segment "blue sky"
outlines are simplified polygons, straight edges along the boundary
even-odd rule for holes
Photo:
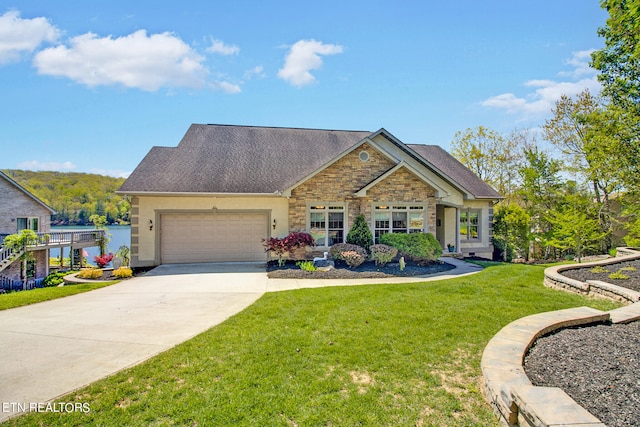
[[[176,146],[191,123],[205,123],[376,131],[383,127],[406,143],[438,144],[447,149],[456,132],[482,125],[507,134],[513,130],[541,126],[560,94],[574,95],[586,88],[599,91],[594,71],[588,68],[589,52],[604,46],[596,31],[607,19],[597,0],[479,1],[434,2],[428,1],[324,1],[320,2],[239,0],[166,2],[118,0],[100,1],[0,0],[0,169],[58,170],[127,176],[153,145]]]

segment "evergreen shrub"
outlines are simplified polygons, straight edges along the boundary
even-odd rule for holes
[[[395,247],[404,256],[409,259],[419,263],[427,263],[435,260],[442,255],[442,249],[439,243],[431,233],[386,233],[379,238],[381,243]]]
[[[383,244],[376,244],[369,247],[370,251],[371,257],[375,262],[375,264],[379,266],[383,266],[392,261],[395,256],[397,255],[398,251],[395,247]]]
[[[356,217],[353,225],[346,237],[346,243],[357,245],[366,250],[373,244],[373,236],[369,227],[366,221],[365,216],[361,214]]]

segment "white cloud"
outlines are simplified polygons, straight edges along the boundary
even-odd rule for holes
[[[31,53],[44,42],[56,42],[60,35],[60,31],[45,18],[41,17],[30,19],[21,19],[19,11],[9,11],[0,16],[0,64],[18,60],[23,53]]]
[[[266,73],[264,73],[264,67],[260,65],[244,72],[244,78],[247,80],[254,78],[259,78],[261,79],[266,77]]]
[[[72,80],[90,87],[117,84],[132,88],[137,88],[147,91],[155,91],[162,87],[204,87],[208,72],[202,64],[205,59],[179,38],[169,32],[148,35],[144,29],[128,35],[116,38],[110,36],[102,37],[89,33],[70,39],[69,46],[61,45],[45,49],[35,55],[34,64],[40,74],[66,77]]]
[[[223,41],[215,39],[211,39],[211,46],[206,49],[207,52],[220,54],[225,55],[235,55],[239,54],[240,48],[234,45],[226,45]]]
[[[78,167],[75,164],[69,161],[61,162],[43,162],[36,160],[31,160],[20,163],[16,166],[20,169],[40,171],[67,171],[74,170]]]
[[[527,119],[540,118],[550,113],[561,95],[572,97],[587,89],[594,95],[600,92],[601,86],[597,79],[595,71],[588,66],[591,51],[574,52],[573,56],[565,63],[573,67],[572,71],[557,73],[561,77],[571,77],[567,81],[545,80],[531,80],[524,83],[525,87],[535,89],[523,97],[519,97],[512,93],[506,93],[491,97],[482,102],[481,106],[505,110],[509,113],[525,115]]]
[[[100,169],[94,168],[89,170],[89,173],[94,174],[109,176],[117,178],[128,178],[131,173],[131,171],[116,170],[104,169]]]
[[[240,86],[226,81],[214,81],[210,83],[210,87],[216,90],[220,90],[228,94],[236,94],[242,91]]]
[[[580,51],[574,52],[571,58],[565,61],[566,64],[572,66],[573,70],[566,72],[560,72],[559,75],[562,76],[569,76],[575,78],[579,78],[586,75],[595,75],[595,70],[590,67],[591,58],[591,54],[596,50],[591,48],[590,50]]]
[[[315,81],[314,76],[309,71],[319,69],[322,65],[322,59],[320,55],[331,55],[338,54],[343,52],[343,46],[332,44],[324,44],[318,41],[312,39],[310,40],[301,40],[295,43],[291,48],[285,59],[285,64],[278,72],[277,76],[295,86],[300,87],[311,84]]]

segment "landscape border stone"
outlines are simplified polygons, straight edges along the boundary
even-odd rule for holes
[[[483,353],[481,361],[481,369],[483,374],[485,396],[492,406],[502,425],[513,427],[519,426],[554,427],[568,426],[577,427],[607,427],[603,423],[576,402],[560,388],[533,386],[524,370],[524,357],[537,338],[562,328],[600,323],[609,321],[613,323],[626,323],[640,319],[640,293],[614,285],[598,281],[590,281],[585,283],[562,276],[559,272],[574,268],[582,268],[594,265],[607,265],[640,258],[640,252],[631,248],[618,248],[617,254],[622,255],[613,258],[576,265],[569,265],[550,267],[545,270],[545,285],[555,288],[579,293],[585,295],[594,295],[625,302],[630,305],[606,312],[587,307],[582,307],[537,314],[518,319],[503,328],[490,340]]]

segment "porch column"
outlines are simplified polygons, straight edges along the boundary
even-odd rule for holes
[[[462,251],[460,245],[460,228],[459,230],[460,222],[460,210],[457,206],[455,209],[456,216],[455,223],[455,246],[458,253],[462,253]]]

